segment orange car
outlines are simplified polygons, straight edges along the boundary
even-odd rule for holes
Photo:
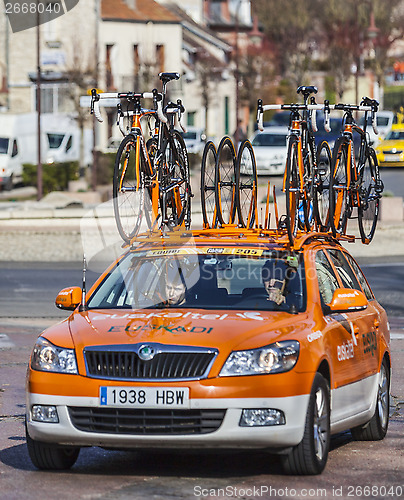
[[[67,469],[75,463],[81,446],[94,446],[121,449],[147,448],[262,449],[278,453],[286,471],[295,474],[319,474],[326,465],[331,434],[350,429],[356,440],[378,440],[384,437],[388,428],[391,366],[389,328],[386,313],[376,300],[357,263],[337,241],[314,234],[300,235],[292,251],[288,246],[286,237],[269,231],[230,228],[226,230],[203,230],[182,234],[174,232],[165,237],[138,238],[100,278],[85,297],[77,286],[62,290],[56,300],[57,307],[74,310],[68,319],[44,331],[36,342],[31,356],[27,378],[27,445],[32,462],[40,469]]]

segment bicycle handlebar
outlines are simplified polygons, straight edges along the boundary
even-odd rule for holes
[[[167,118],[164,114],[162,108],[162,94],[158,93],[156,89],[151,92],[136,93],[132,92],[120,93],[122,92],[109,92],[97,93],[96,89],[91,89],[91,109],[90,113],[95,115],[96,119],[100,122],[103,122],[103,120],[100,109],[100,100],[103,99],[142,99],[140,98],[149,99],[153,99],[157,113],[158,117],[162,122],[167,123]]]

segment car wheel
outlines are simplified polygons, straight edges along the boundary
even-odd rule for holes
[[[304,435],[302,441],[289,452],[289,454],[283,457],[283,464],[284,470],[287,474],[300,475],[312,475],[319,474],[324,470],[328,456],[330,441],[330,392],[328,383],[319,372],[315,376],[310,396],[306,417]]]
[[[390,371],[386,359],[384,359],[381,366],[378,388],[376,399],[376,405],[375,412],[370,421],[363,425],[351,429],[351,433],[354,439],[360,441],[372,441],[381,440],[386,436],[389,421],[390,399]]]
[[[70,469],[76,462],[81,448],[59,446],[34,440],[30,437],[27,428],[26,430],[26,439],[29,455],[33,465],[39,469],[48,470],[57,470]]]

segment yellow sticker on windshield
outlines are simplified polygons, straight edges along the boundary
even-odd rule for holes
[[[151,250],[146,252],[145,256],[148,257],[164,256],[185,255],[193,255],[198,254],[202,255],[209,254],[232,255],[255,256],[261,256],[264,250],[259,248],[245,248],[241,247],[235,248],[224,247],[220,248],[208,248],[204,247],[200,248],[186,248],[171,248]]]

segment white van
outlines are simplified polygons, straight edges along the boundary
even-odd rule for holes
[[[368,116],[367,131],[374,146],[377,146],[380,140],[384,138],[386,134],[390,131],[393,124],[394,118],[394,113],[391,111],[378,111],[376,115],[376,121],[378,132],[377,136],[374,132],[371,124],[371,120],[370,113]],[[359,122],[359,126],[363,127],[364,123],[364,116],[362,116]]]
[[[0,113],[0,187],[11,189],[14,185],[22,180],[23,163],[37,164],[38,158],[37,113],[15,114]],[[41,162],[49,164],[67,161],[78,161],[80,157],[80,143],[81,137],[80,130],[74,120],[67,115],[49,114],[41,114]],[[84,129],[84,151],[83,166],[91,164],[92,139],[92,131]]]

